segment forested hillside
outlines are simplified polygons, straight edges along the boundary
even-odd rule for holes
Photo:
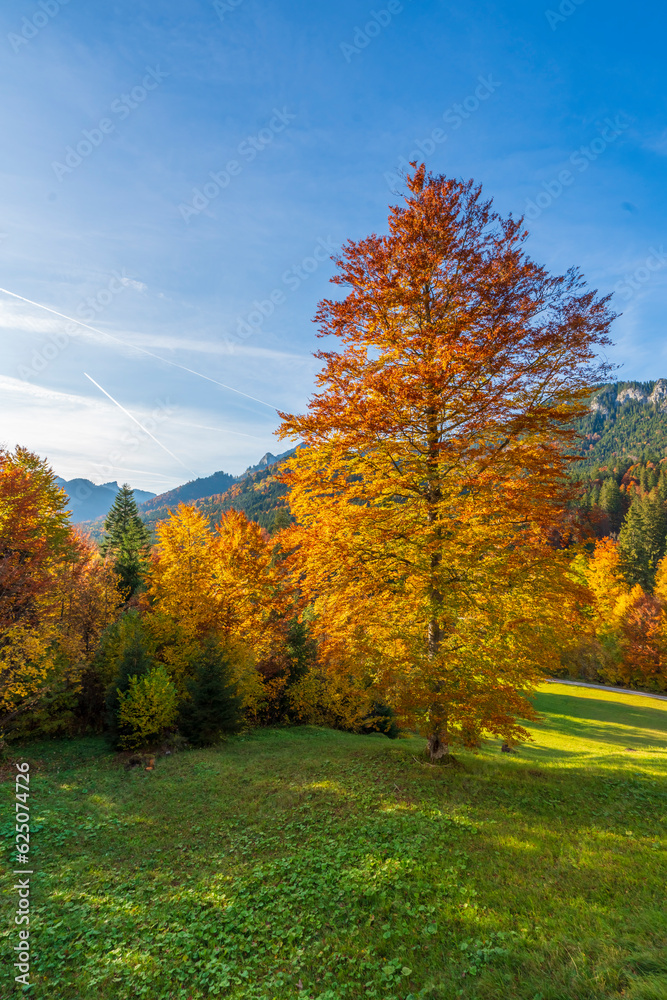
[[[583,436],[582,447],[582,462],[575,468],[578,475],[618,459],[627,461],[627,466],[644,461],[658,461],[667,454],[667,379],[660,379],[656,381],[642,382],[631,381],[610,383],[601,387],[593,397],[589,415],[579,422],[577,429]]]
[[[257,522],[262,527],[271,531],[276,523],[282,523],[278,514],[280,507],[285,510],[284,523],[289,521],[284,500],[287,490],[275,477],[276,465],[266,469],[246,475],[223,493],[205,497],[192,501],[192,505],[204,514],[212,526],[217,525],[226,511],[233,509],[245,513],[248,518]],[[151,530],[169,515],[169,507],[165,505],[157,508],[146,510],[147,505],[141,511],[142,519]]]
[[[176,506],[180,503],[187,503],[202,497],[224,492],[236,481],[236,477],[222,471],[218,471],[207,477],[193,480],[174,489],[156,496],[141,505],[141,512],[151,512]]]

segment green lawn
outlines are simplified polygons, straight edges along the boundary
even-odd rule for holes
[[[536,742],[516,755],[501,754],[496,743],[477,756],[462,752],[460,768],[431,767],[420,758],[423,740],[357,736],[311,728],[258,731],[217,748],[159,758],[155,771],[125,771],[99,740],[33,743],[20,756],[31,761],[34,859],[33,997],[55,1000],[105,1000],[225,997],[231,1000],[353,1000],[357,998],[443,1000],[460,997],[488,1000],[589,1000],[621,996],[638,1000],[667,1000],[666,816],[667,702],[546,684],[534,699],[544,721],[532,728]],[[5,955],[10,950],[15,896],[11,874],[5,880]],[[14,997],[12,975],[4,971],[0,997]],[[2,801],[13,810],[13,784],[3,782]],[[9,869],[12,826],[3,827]]]

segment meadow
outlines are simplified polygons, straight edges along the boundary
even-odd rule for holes
[[[136,996],[156,1000],[297,1000],[474,1000],[667,1000],[666,816],[667,702],[551,684],[542,686],[534,699],[543,720],[530,728],[536,742],[508,755],[492,742],[479,754],[457,753],[457,767],[427,764],[421,739],[355,735],[310,727],[255,730],[210,749],[158,756],[154,770],[127,770],[101,739],[57,740],[13,748],[3,763],[4,859],[12,870],[13,759],[31,761],[32,843],[35,870],[31,936],[35,946],[30,997],[54,1000],[122,1000]],[[4,954],[13,945],[13,876],[4,878]],[[5,972],[0,997],[23,994]]]

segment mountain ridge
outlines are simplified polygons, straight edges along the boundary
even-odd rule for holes
[[[55,477],[55,481],[64,491],[69,499],[73,523],[82,523],[106,515],[121,488],[116,481],[98,485],[89,480],[82,478],[76,478],[68,481],[60,477]],[[156,495],[148,491],[134,489],[133,493],[138,504],[146,502]]]

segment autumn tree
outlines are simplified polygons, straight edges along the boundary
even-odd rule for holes
[[[46,462],[24,448],[17,447],[14,452],[0,451],[0,631],[23,625],[36,625],[39,619],[40,599],[52,588],[54,569],[67,556],[71,542],[67,497],[58,486]]]
[[[209,641],[216,640],[223,645],[238,668],[237,679],[246,704],[261,702],[266,693],[254,667],[282,651],[288,642],[290,622],[295,614],[296,604],[280,566],[273,558],[274,544],[262,528],[235,510],[226,511],[216,529],[212,528],[202,512],[191,506],[182,505],[157,527],[158,540],[149,579],[147,596],[150,610],[146,620],[148,629],[162,651],[160,655],[169,666],[181,692],[185,693],[200,651]]]
[[[497,215],[476,185],[430,175],[415,166],[404,205],[390,209],[389,232],[345,244],[333,282],[348,289],[342,300],[325,299],[318,308],[319,335],[337,337],[343,348],[317,353],[324,366],[306,415],[283,414],[281,433],[303,443],[283,477],[290,487],[294,571],[316,611],[321,651],[332,671],[360,679],[427,735],[431,758],[443,756],[454,741],[475,746],[486,732],[511,740],[527,736],[517,719],[533,716],[525,695],[554,656],[560,634],[574,627],[579,592],[564,570],[563,553],[548,542],[573,496],[566,474],[575,439],[572,423],[586,412],[586,399],[604,374],[595,359],[613,317],[606,299],[587,289],[576,269],[554,277],[527,256],[523,221]]]
[[[273,561],[274,544],[266,533],[256,522],[248,520],[244,513],[232,509],[223,515],[217,528],[212,550],[214,572],[221,599],[219,627],[221,633],[233,639],[251,644],[258,657],[269,655],[286,641],[292,610],[292,597],[281,575],[280,566]]]
[[[198,637],[212,633],[218,617],[219,593],[213,569],[212,534],[208,521],[196,508],[182,504],[157,526],[157,544],[148,584],[148,592],[153,608],[182,625],[189,636]]]
[[[84,665],[91,660],[100,634],[113,618],[120,599],[115,573],[88,541],[76,533],[69,524],[68,500],[46,462],[20,446],[14,452],[0,451],[0,717],[6,726],[60,689],[76,694]]]
[[[622,658],[615,680],[625,685],[663,692],[667,687],[667,641],[664,606],[655,596],[645,592],[640,585],[635,585],[619,609]]]

